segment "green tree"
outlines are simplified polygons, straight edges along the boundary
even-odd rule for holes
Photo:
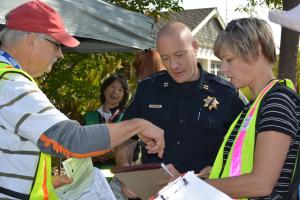
[[[296,76],[297,56],[299,40],[299,33],[297,32],[283,27],[281,33],[281,38],[280,51],[278,71],[278,78],[288,78],[292,80],[296,85],[297,81]],[[296,6],[300,3],[300,0],[248,0],[247,5],[237,9],[244,11],[248,13],[254,13],[256,7],[266,5],[270,8],[276,8],[286,10],[288,10]]]
[[[162,16],[161,11],[166,11],[177,12],[183,10],[183,8],[178,4],[184,0],[146,0],[148,1],[142,0],[106,0],[109,2],[129,10],[140,13],[145,14],[154,18],[156,23],[161,16]]]
[[[296,74],[296,84],[297,82],[296,86],[299,86],[295,89],[297,89],[297,93],[300,94],[300,86],[299,88],[300,84],[300,50],[298,50],[298,55],[296,69],[297,73]],[[276,75],[274,76],[278,78],[278,62],[277,62],[274,67],[273,69],[273,73]]]
[[[64,113],[73,119],[81,121],[82,115],[87,111],[99,106],[99,84],[104,77],[111,72],[122,71],[121,60],[125,54],[120,55],[115,53],[115,54],[103,53],[105,54],[67,54],[64,59],[60,60],[54,67],[51,73],[45,75],[38,80],[40,86],[47,95],[54,105]],[[128,55],[129,61],[132,56]]]

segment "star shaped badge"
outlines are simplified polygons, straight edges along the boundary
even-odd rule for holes
[[[216,99],[215,97],[207,96],[207,98],[202,100],[205,102],[204,107],[209,107],[207,108],[211,111],[213,109],[217,109],[217,105],[219,105],[219,103]]]

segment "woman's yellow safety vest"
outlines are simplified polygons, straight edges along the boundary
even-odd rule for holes
[[[41,152],[34,182],[33,187],[30,194],[30,200],[58,200],[58,198],[55,192],[52,184],[51,165],[51,156],[47,154]],[[18,69],[14,68],[11,66],[5,63],[0,63],[0,80],[4,74],[7,73],[18,73],[23,75],[35,83],[34,79],[27,73],[25,71]]]
[[[294,90],[295,90],[293,83],[290,80],[287,79],[283,80],[274,80],[269,83],[259,94],[255,101],[250,107],[241,125],[229,153],[228,157],[226,161],[225,166],[223,166],[223,162],[224,148],[226,144],[228,139],[236,125],[241,115],[241,114],[237,117],[230,127],[225,137],[221,147],[214,162],[212,170],[209,177],[211,179],[215,179],[229,177],[237,176],[249,173],[251,173],[253,169],[254,150],[255,142],[255,130],[257,115],[261,101],[268,91],[278,82],[285,82],[286,86]]]

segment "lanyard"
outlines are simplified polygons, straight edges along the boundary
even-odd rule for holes
[[[2,50],[0,50],[0,56],[2,56],[7,59],[10,63],[6,63],[9,64],[11,64],[14,68],[21,69],[21,66],[17,63],[13,57],[12,57],[6,52]]]
[[[111,123],[115,117],[119,114],[120,110],[118,108],[108,120],[108,123]]]

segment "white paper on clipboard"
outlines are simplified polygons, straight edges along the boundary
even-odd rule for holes
[[[231,198],[224,193],[218,190],[212,186],[208,184],[199,178],[192,172],[188,172],[182,177],[180,177],[170,183],[162,189],[161,189],[153,200],[187,200],[185,199],[194,200],[204,199],[223,200],[232,200]]]

